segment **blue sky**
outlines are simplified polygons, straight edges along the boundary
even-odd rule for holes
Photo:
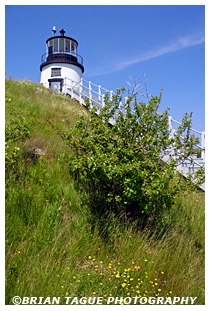
[[[169,106],[172,117],[180,122],[184,113],[193,111],[193,127],[201,132],[205,127],[205,5],[90,5],[5,5],[5,68],[6,76],[16,79],[28,79],[39,84],[40,76],[39,68],[42,56],[45,52],[45,42],[51,35],[52,27],[56,26],[58,32],[62,27],[66,31],[65,35],[75,38],[79,42],[78,53],[83,57],[85,70],[83,77],[110,90],[115,90],[122,86],[128,87],[127,80],[133,83],[134,79],[142,80],[145,75],[148,92],[153,95],[159,95],[161,87],[163,91],[163,97],[161,107],[161,111]]]

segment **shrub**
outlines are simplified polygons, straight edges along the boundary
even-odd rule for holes
[[[191,124],[191,116],[185,115],[177,135],[173,138],[169,136],[168,113],[168,108],[161,114],[157,113],[162,96],[151,97],[148,103],[138,102],[135,96],[130,96],[123,105],[121,101],[124,89],[121,89],[110,101],[107,95],[105,99],[105,106],[98,115],[96,108],[91,109],[91,113],[89,119],[81,116],[74,128],[65,133],[60,134],[73,152],[70,158],[70,172],[83,190],[85,189],[89,195],[90,205],[95,215],[101,219],[108,211],[118,215],[124,215],[124,218],[140,219],[144,227],[148,221],[160,216],[162,211],[171,207],[180,182],[172,188],[171,183],[174,176],[176,164],[173,158],[168,165],[162,161],[162,156],[167,147],[172,145],[176,150],[180,149],[185,157],[192,153],[193,147],[198,141],[195,137],[188,135]],[[115,116],[115,123],[111,127],[111,121]],[[183,139],[180,138],[183,133]]]

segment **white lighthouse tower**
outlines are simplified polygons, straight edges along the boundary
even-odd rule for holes
[[[65,85],[66,81],[71,81],[71,83],[77,84],[81,81],[82,74],[84,71],[83,62],[83,58],[77,53],[78,43],[74,38],[68,37],[64,35],[65,33],[64,29],[60,29],[60,35],[56,36],[56,28],[54,25],[52,32],[52,36],[46,40],[46,53],[42,55],[40,67],[41,75],[40,83],[46,87],[46,88],[50,88],[58,92],[65,93]]]

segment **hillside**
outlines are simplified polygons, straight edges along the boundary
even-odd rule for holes
[[[102,297],[104,305],[108,302],[109,297],[197,297],[194,304],[204,304],[204,255],[205,251],[204,222],[204,193],[187,189],[180,193],[170,211],[163,216],[162,225],[166,230],[159,236],[156,230],[147,229],[140,231],[131,223],[121,224],[116,218],[110,218],[103,228],[107,233],[105,239],[101,229],[95,223],[84,193],[77,189],[69,173],[69,153],[71,152],[57,132],[55,125],[64,130],[73,127],[80,115],[88,116],[88,111],[70,98],[53,92],[38,85],[24,81],[6,80],[6,129],[13,143],[7,147],[6,194],[5,216],[6,224],[5,234],[6,258],[6,304],[12,304],[12,297],[61,297],[59,304],[66,304],[66,297]],[[190,300],[186,303],[191,304]]]

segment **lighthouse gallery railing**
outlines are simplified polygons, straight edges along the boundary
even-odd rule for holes
[[[74,62],[79,64],[83,66],[83,58],[78,54],[74,52],[57,52],[55,51],[51,53],[46,53],[42,55],[41,60],[41,64],[48,62],[48,61],[57,60],[59,61],[59,59],[64,60],[66,59],[68,61],[72,60]]]

